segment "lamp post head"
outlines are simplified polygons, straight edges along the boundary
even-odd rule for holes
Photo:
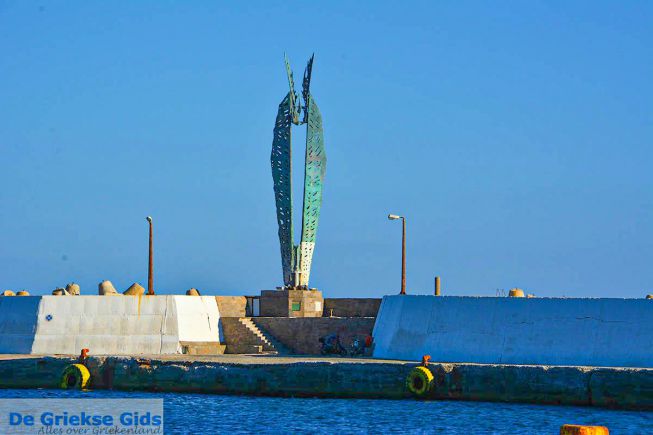
[[[152,217],[148,216],[147,215],[146,220],[150,223],[152,223]]]
[[[390,214],[389,213],[388,218],[389,220],[393,220],[402,219],[403,217],[401,216]]]

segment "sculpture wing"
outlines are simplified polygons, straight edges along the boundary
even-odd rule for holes
[[[294,263],[292,212],[291,165],[291,148],[292,100],[292,92],[291,90],[280,104],[274,129],[274,135],[271,156],[271,163],[277,212],[278,232],[280,243],[284,283],[287,287],[293,285],[293,275],[292,271]]]
[[[296,98],[293,75],[287,56],[284,53],[284,58],[290,91],[289,89],[289,103],[291,120],[294,124],[298,124],[299,113],[299,103]]]
[[[304,110],[304,116],[303,123],[308,123],[308,115],[309,111],[308,108],[308,104],[310,93],[310,83],[311,79],[312,67],[314,59],[314,55],[312,55],[307,64],[304,74],[302,86],[302,94],[304,101],[305,105]]]
[[[313,96],[309,92],[306,102],[307,120],[306,146],[302,230],[302,236],[300,245],[299,256],[300,285],[307,286],[309,278],[322,199],[322,191],[326,168],[326,160],[321,113]]]

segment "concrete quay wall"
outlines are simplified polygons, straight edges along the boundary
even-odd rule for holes
[[[411,398],[404,381],[415,363],[366,359],[238,357],[216,357],[160,356],[156,357],[90,357],[87,365],[91,373],[91,388],[172,392],[201,392],[205,393],[300,397],[384,398],[392,399]],[[486,401],[593,406],[627,409],[653,410],[653,369],[606,368],[459,364],[443,364],[435,363],[428,366],[436,378],[429,399]],[[0,388],[58,388],[61,373],[66,365],[75,362],[75,358],[35,357],[4,357],[0,356]]]
[[[379,358],[407,360],[420,360],[423,355],[430,355],[433,360],[457,363],[561,365],[621,367],[653,367],[653,300],[637,299],[522,298],[506,297],[469,297],[396,295],[384,297],[374,328],[374,357]]]

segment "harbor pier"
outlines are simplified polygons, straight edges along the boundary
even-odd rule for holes
[[[366,358],[334,358],[303,356],[282,357],[255,355],[192,356],[188,355],[138,355],[134,356],[92,356],[85,361],[91,375],[90,388],[136,391],[183,392],[293,397],[403,399],[413,397],[406,386],[407,375],[419,364],[415,362]],[[524,365],[430,363],[428,367],[435,376],[434,385],[426,398],[432,400],[457,400],[591,406],[625,409],[653,410],[653,369],[634,368]],[[61,388],[61,375],[65,368],[78,361],[76,356],[0,355],[0,388]]]

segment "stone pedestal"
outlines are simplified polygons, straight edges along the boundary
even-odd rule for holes
[[[304,290],[283,289],[279,290],[262,290],[259,302],[260,304],[260,317],[322,317],[323,313],[324,301],[321,291],[315,290]]]

